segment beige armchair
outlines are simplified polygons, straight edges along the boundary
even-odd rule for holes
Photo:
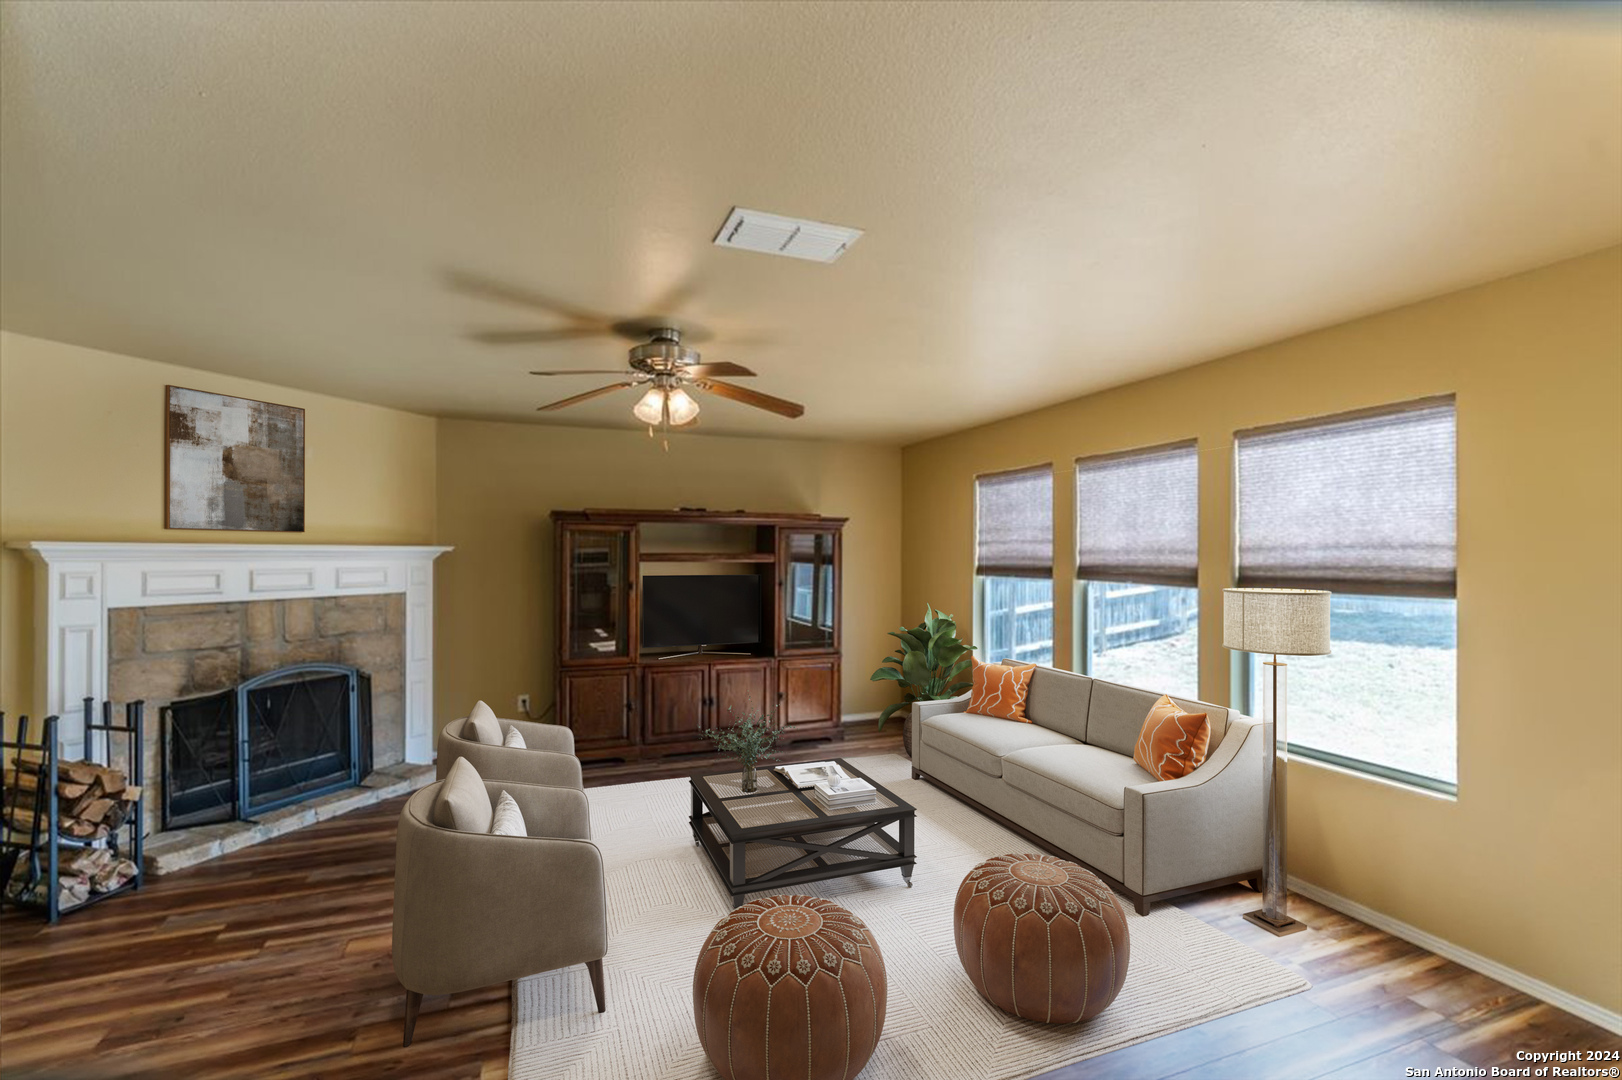
[[[574,754],[573,730],[565,726],[503,719],[498,720],[504,739],[510,730],[517,729],[527,743],[524,749],[478,742],[462,737],[465,717],[448,722],[442,729],[437,748],[436,778],[443,781],[456,758],[466,758],[483,779],[515,781],[519,783],[578,788],[583,788],[581,764]]]
[[[589,839],[589,811],[583,790],[487,780],[485,787],[493,801],[505,789],[518,804],[528,831],[546,834],[520,837],[464,832],[433,825],[429,813],[442,784],[435,782],[412,795],[402,810],[398,826],[393,923],[393,957],[396,974],[407,995],[403,1045],[410,1045],[422,996],[457,993],[577,964],[587,965],[599,1013],[605,1010],[603,965],[607,938],[604,871],[600,851]]]

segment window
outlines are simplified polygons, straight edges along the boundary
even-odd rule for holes
[[[1053,615],[1052,580],[1002,576],[982,576],[978,579],[980,590],[981,632],[976,636],[981,644],[974,656],[985,663],[1005,660],[1052,665],[1053,659]]]
[[[1450,397],[1236,435],[1238,585],[1331,589],[1331,655],[1288,658],[1288,735],[1291,752],[1450,793],[1457,784],[1456,661],[1456,475],[1454,402]],[[1251,712],[1265,716],[1263,657],[1250,657]]]
[[[1081,584],[1076,640],[1080,669],[1098,678],[1191,698],[1199,697],[1198,656],[1198,463],[1196,443],[1188,442],[1079,460],[1076,464],[1077,577]]]
[[[1052,467],[1042,467],[980,477],[976,481],[976,516],[977,658],[986,662],[1010,659],[1031,663],[1053,663],[1052,522]]]

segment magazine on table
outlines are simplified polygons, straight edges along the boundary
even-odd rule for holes
[[[834,761],[819,761],[781,766],[778,771],[792,784],[799,789],[814,788],[819,782],[850,780],[849,775]]]

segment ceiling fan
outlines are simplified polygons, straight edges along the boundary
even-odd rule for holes
[[[552,329],[479,331],[472,338],[487,344],[534,344],[613,336],[639,342],[628,350],[628,369],[570,369],[530,372],[536,376],[621,375],[623,380],[543,405],[537,411],[555,411],[624,389],[646,387],[644,394],[631,409],[634,416],[652,430],[686,427],[696,424],[700,405],[689,390],[706,392],[792,419],[804,415],[803,405],[720,380],[755,376],[754,371],[730,361],[706,363],[689,342],[708,338],[706,331],[669,316],[617,319],[561,303],[542,296],[477,277],[456,274],[451,283],[461,291],[487,298],[539,308],[567,319],[569,325]],[[690,289],[682,285],[660,301],[655,310],[670,310],[685,298]]]
[[[669,326],[649,329],[647,342],[633,346],[628,353],[628,370],[606,369],[573,369],[530,372],[539,376],[563,376],[593,374],[617,374],[625,376],[624,380],[540,406],[538,411],[554,411],[626,388],[648,387],[642,397],[632,408],[632,414],[651,428],[687,427],[696,422],[700,407],[688,389],[707,392],[791,419],[804,415],[803,405],[723,381],[718,376],[753,377],[756,373],[744,366],[728,362],[704,363],[698,351],[683,344],[681,330]]]

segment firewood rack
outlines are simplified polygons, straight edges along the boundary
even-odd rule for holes
[[[57,794],[60,769],[59,716],[44,717],[38,743],[29,741],[29,717],[18,717],[16,741],[0,740],[0,903],[45,910],[49,923],[55,924],[63,914],[78,911],[108,898],[140,888],[145,873],[142,858],[144,789],[124,821],[103,838],[79,839],[62,834]],[[112,767],[114,739],[124,738],[129,783],[142,787],[144,701],[126,703],[123,724],[113,724],[111,702],[102,702],[100,723],[95,722],[95,701],[87,696],[83,703],[83,742],[86,762]],[[128,856],[136,871],[127,881],[103,892],[92,891],[84,901],[63,905],[59,877],[64,850],[108,847],[115,858]],[[23,789],[19,762],[39,768],[33,791]],[[14,875],[22,875],[22,890],[14,896],[10,884]],[[96,744],[100,744],[106,761],[96,762]],[[0,732],[4,732],[4,713],[0,711]]]

